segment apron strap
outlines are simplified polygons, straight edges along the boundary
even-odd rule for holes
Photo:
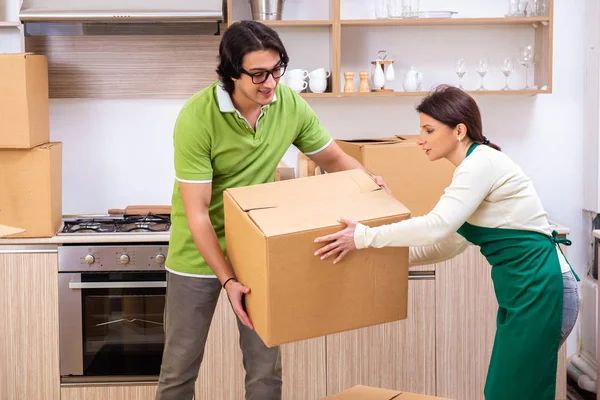
[[[558,233],[555,229],[552,232],[552,239],[555,244],[567,262],[571,270],[571,271],[578,282],[580,281],[580,279],[572,267],[568,259],[564,254],[560,245],[570,246],[572,244],[571,240],[570,240],[566,238],[558,237]]]

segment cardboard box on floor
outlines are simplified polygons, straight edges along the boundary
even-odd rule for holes
[[[323,398],[322,400],[399,400],[452,400],[450,399],[405,392],[358,385],[357,385],[341,393]]]
[[[42,145],[29,150],[0,149],[0,224],[19,227],[26,230],[21,233],[12,237],[51,237],[59,230],[62,222],[62,143],[56,142]]]
[[[392,223],[411,217],[409,210],[380,187],[361,169],[245,187],[227,189],[224,194],[226,245],[228,255],[238,280],[252,289],[245,300],[249,315],[259,336],[268,347],[401,319],[407,316],[408,248],[366,249],[350,253],[338,264],[333,265],[333,258],[322,260],[313,254],[323,243],[314,243],[314,238],[339,231],[343,227],[336,219],[346,215],[370,226]]]
[[[0,148],[9,148],[28,149],[49,142],[49,106],[48,63],[46,55],[22,54],[0,54]]]
[[[433,209],[443,194],[446,187],[450,184],[455,167],[448,160],[442,159],[430,162],[416,141],[418,136],[412,135],[375,139],[335,140],[343,150],[356,159],[368,170],[374,174],[382,176],[394,196],[410,209],[412,216],[418,216],[425,215]]]

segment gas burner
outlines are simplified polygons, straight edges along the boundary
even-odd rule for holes
[[[88,234],[142,232],[165,232],[169,231],[171,224],[169,214],[148,214],[143,216],[135,215],[128,215],[123,217],[109,216],[95,216],[92,218],[66,218],[63,222],[63,228],[59,234]]]

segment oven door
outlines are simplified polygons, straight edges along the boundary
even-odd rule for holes
[[[166,273],[162,271],[127,272],[59,273],[60,367],[62,380],[66,382],[68,377],[94,377],[106,380],[140,379],[145,380],[157,379],[160,371],[164,341],[163,323],[166,289]]]

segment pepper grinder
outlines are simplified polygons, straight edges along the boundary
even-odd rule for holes
[[[359,92],[370,92],[369,81],[368,83],[369,73],[367,72],[359,72],[360,82],[359,88]]]
[[[345,80],[344,93],[350,93],[354,92],[354,83],[353,85],[354,77],[354,72],[345,72],[344,74]]]

